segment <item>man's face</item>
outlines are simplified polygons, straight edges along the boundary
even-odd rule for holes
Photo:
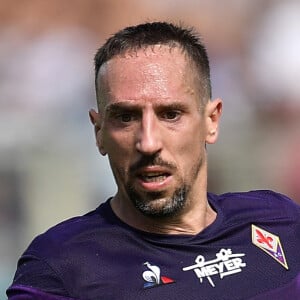
[[[156,216],[169,216],[175,214],[185,207],[188,201],[206,181],[206,165],[205,144],[208,133],[205,109],[201,103],[196,72],[180,49],[157,45],[153,48],[142,49],[137,51],[113,58],[100,68],[98,82],[101,86],[100,98],[102,102],[99,113],[97,137],[97,143],[102,154],[108,154],[110,163],[118,188],[117,197],[124,202],[134,206],[145,215]]]

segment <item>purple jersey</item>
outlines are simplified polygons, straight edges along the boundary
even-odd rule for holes
[[[17,300],[26,299],[65,300],[134,299],[151,300],[155,299],[190,300],[233,300],[244,299],[261,300],[265,299],[280,300],[287,299],[291,300],[300,299],[300,207],[286,197],[270,191],[253,191],[245,193],[229,193],[221,195],[208,194],[209,203],[217,213],[217,218],[211,225],[196,235],[172,235],[148,233],[133,228],[122,222],[113,212],[108,201],[102,204],[95,210],[83,216],[73,218],[61,223],[34,239],[19,261],[13,283],[7,292],[9,299]]]

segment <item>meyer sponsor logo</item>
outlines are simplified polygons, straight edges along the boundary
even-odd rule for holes
[[[199,279],[200,283],[202,283],[204,278],[208,280],[212,287],[215,287],[215,284],[212,278],[213,276],[217,276],[221,279],[227,276],[229,276],[237,273],[242,272],[242,268],[246,267],[246,263],[241,259],[246,254],[232,254],[231,249],[221,249],[216,255],[216,259],[205,261],[204,256],[198,255],[195,260],[195,264],[183,268],[182,270],[185,271],[193,270],[195,274]]]

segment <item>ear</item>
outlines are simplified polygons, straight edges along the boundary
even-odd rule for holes
[[[106,155],[106,151],[104,149],[102,140],[101,125],[101,115],[93,109],[92,108],[89,112],[89,117],[91,122],[94,127],[95,136],[96,140],[96,144],[99,150],[99,151],[103,156]]]
[[[208,102],[206,109],[207,129],[206,143],[211,144],[215,143],[217,140],[219,132],[219,123],[222,112],[222,108],[223,104],[221,99],[215,99],[215,100]]]

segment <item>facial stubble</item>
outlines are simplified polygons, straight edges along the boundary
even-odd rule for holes
[[[136,209],[146,216],[154,218],[166,218],[175,216],[181,212],[187,204],[189,195],[194,182],[198,175],[200,171],[202,163],[202,159],[199,159],[198,164],[195,164],[191,170],[189,178],[190,182],[184,181],[183,177],[179,182],[178,187],[176,188],[171,196],[166,196],[166,192],[140,192],[136,190],[133,184],[129,182],[125,188],[128,196],[131,201]],[[163,164],[171,165],[167,163]],[[176,168],[174,165],[174,169]]]

